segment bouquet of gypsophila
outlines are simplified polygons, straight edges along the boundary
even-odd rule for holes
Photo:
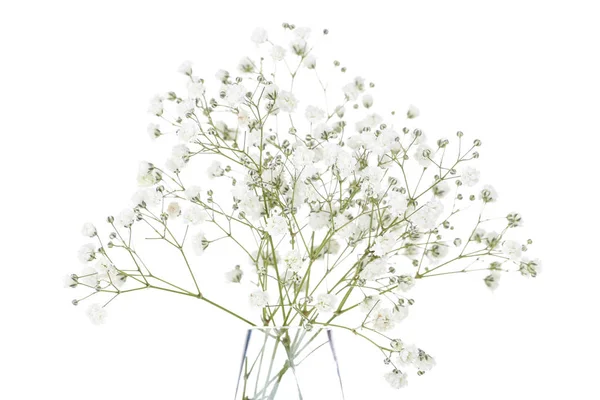
[[[496,289],[503,272],[515,271],[532,278],[540,272],[540,261],[523,256],[529,244],[510,239],[513,229],[523,225],[521,216],[514,212],[498,219],[485,216],[490,203],[497,201],[497,192],[489,185],[479,186],[480,174],[471,164],[478,156],[479,139],[468,142],[460,131],[452,139],[426,140],[425,133],[413,125],[420,111],[411,105],[406,112],[381,115],[374,110],[373,84],[360,77],[351,78],[339,61],[320,61],[314,55],[310,29],[284,24],[285,46],[274,43],[263,29],[256,29],[251,37],[261,56],[243,59],[234,71],[218,70],[216,78],[202,79],[187,61],[179,68],[187,83],[183,93],[170,92],[152,98],[149,110],[158,120],[147,127],[151,139],[168,143],[171,152],[165,164],[141,163],[138,174],[139,191],[133,196],[132,206],[108,218],[108,240],[90,222],[84,225],[83,234],[94,242],[83,245],[78,256],[84,266],[80,273],[67,276],[67,286],[90,288],[92,294],[72,302],[107,297],[88,307],[88,315],[96,324],[106,321],[106,305],[118,296],[148,288],[192,297],[252,326],[300,326],[307,330],[327,326],[347,330],[367,341],[383,354],[387,367],[386,379],[394,388],[404,387],[409,367],[422,374],[434,367],[434,359],[422,349],[404,342],[392,332],[408,314],[413,301],[406,293],[423,278],[453,274],[479,273],[489,289]],[[198,279],[202,257],[221,244],[238,249],[243,256],[230,253],[232,258],[220,263],[231,291],[242,291],[256,312],[244,315],[245,304],[226,306],[213,296],[210,283]],[[139,241],[163,242],[165,255],[173,258],[168,268],[184,270],[187,281],[174,281],[158,273],[140,251]],[[331,70],[331,81],[323,82],[323,70]]]

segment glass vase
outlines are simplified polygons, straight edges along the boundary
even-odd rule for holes
[[[343,388],[334,346],[332,330],[328,328],[315,328],[309,331],[303,327],[256,327],[248,330],[246,338],[235,397],[236,400],[344,400]]]

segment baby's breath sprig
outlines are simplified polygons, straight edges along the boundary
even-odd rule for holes
[[[185,76],[186,91],[155,95],[148,111],[158,119],[147,128],[150,138],[170,146],[166,163],[141,162],[137,178],[139,187],[130,207],[108,218],[108,242],[94,225],[86,222],[81,233],[95,243],[84,244],[77,255],[84,266],[80,273],[66,276],[65,286],[87,288],[91,293],[72,301],[74,305],[106,295],[106,299],[90,306],[87,313],[95,324],[106,321],[106,306],[122,294],[152,289],[195,298],[251,326],[302,326],[311,342],[326,326],[346,330],[369,342],[381,352],[388,371],[384,378],[395,388],[405,387],[410,367],[420,376],[436,365],[433,356],[393,335],[394,329],[402,324],[415,300],[407,295],[412,288],[426,278],[455,274],[480,274],[485,285],[495,291],[504,272],[517,272],[526,277],[535,277],[541,272],[541,261],[526,256],[533,241],[521,242],[512,233],[524,223],[521,215],[514,211],[499,219],[488,215],[499,195],[491,185],[480,185],[480,173],[473,165],[479,157],[480,139],[468,144],[462,131],[453,138],[430,139],[414,122],[422,112],[411,104],[404,113],[378,114],[374,84],[361,77],[350,77],[340,61],[323,61],[315,55],[319,45],[311,39],[311,30],[284,23],[285,46],[259,27],[251,35],[259,54],[254,57],[243,57],[235,70],[219,70],[213,80],[199,77],[191,62],[184,62],[178,70]],[[256,314],[247,316],[243,306],[229,308],[212,298],[211,284],[199,279],[195,259],[223,247],[237,247],[244,256],[222,259],[231,266],[224,274],[232,290],[245,291]],[[172,257],[172,268],[182,268],[189,281],[174,281],[158,273],[161,268],[142,255],[136,240],[166,245],[164,254]],[[328,29],[318,39],[324,41]]]

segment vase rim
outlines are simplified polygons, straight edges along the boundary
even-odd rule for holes
[[[254,326],[247,329],[247,330],[251,331],[252,330],[262,330],[260,331],[269,330],[281,330],[302,329],[306,329],[302,326],[298,325],[294,325],[290,326]],[[309,331],[308,332],[315,330],[332,330],[332,326],[313,326],[313,328]]]

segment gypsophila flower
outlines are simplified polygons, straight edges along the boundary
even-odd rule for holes
[[[238,84],[234,85],[227,85],[225,99],[228,104],[233,107],[237,107],[241,105],[245,100],[247,91],[243,85]]]
[[[118,216],[117,219],[119,225],[125,228],[130,228],[133,224],[135,222],[136,216],[135,212],[132,209],[128,208],[121,211]]]
[[[542,268],[541,261],[538,259],[530,260],[525,257],[521,260],[519,270],[523,276],[536,277],[540,273]]]
[[[400,365],[407,366],[415,362],[419,355],[419,349],[413,345],[405,345],[402,350],[398,354],[397,359],[397,363]]]
[[[267,223],[266,231],[272,236],[278,236],[286,233],[288,229],[287,222],[285,218],[279,215],[275,215],[268,218]]]
[[[507,214],[508,227],[512,228],[517,227],[523,226],[523,221],[522,217],[519,213],[515,212]]]
[[[370,108],[373,104],[373,96],[369,94],[365,94],[367,95],[363,95],[362,99],[362,103],[365,108]]]
[[[327,293],[321,293],[317,298],[316,304],[315,306],[319,311],[324,312],[333,312],[337,306],[339,300],[335,295]]]
[[[294,95],[290,92],[284,91],[280,91],[277,97],[276,104],[279,110],[290,113],[294,112],[297,106],[298,101]]]
[[[407,112],[407,118],[412,119],[417,117],[421,114],[420,113],[419,109],[415,106],[411,104],[408,109]]]
[[[495,271],[491,271],[489,275],[484,278],[484,282],[488,288],[493,291],[494,290],[499,286],[499,282],[501,275],[502,274],[498,271],[494,270]]]
[[[243,271],[241,269],[239,265],[236,265],[234,269],[227,272],[226,271],[225,277],[227,282],[232,283],[240,283],[242,279],[243,275]]]
[[[93,237],[97,235],[97,231],[95,226],[91,223],[87,222],[89,223],[85,223],[82,228],[82,235],[88,237]]]
[[[179,72],[186,75],[191,76],[192,72],[192,65],[191,61],[185,61],[179,66],[178,71]]]
[[[385,258],[377,258],[372,261],[366,265],[359,275],[361,279],[369,280],[373,280],[380,277],[388,272],[387,259]]]
[[[107,319],[107,313],[104,307],[103,307],[98,304],[91,304],[87,311],[87,314],[91,321],[96,325],[100,325],[105,323]]]
[[[414,157],[420,165],[424,167],[428,167],[432,162],[431,160],[432,154],[432,150],[429,146],[425,145],[421,145],[415,150]]]
[[[78,283],[77,278],[72,274],[68,274],[70,275],[65,275],[64,278],[63,284],[65,288],[73,288],[77,287]]]
[[[408,382],[407,379],[407,374],[404,373],[396,369],[392,370],[394,371],[389,372],[384,375],[385,380],[389,383],[392,388],[396,389],[400,389],[406,386]]]
[[[404,292],[408,291],[409,290],[414,286],[415,282],[415,280],[413,276],[407,275],[402,275],[397,277],[397,285],[398,289]]]
[[[191,238],[191,245],[195,253],[195,254],[199,256],[203,254],[208,244],[207,243],[204,232],[200,231],[197,231]]]
[[[261,308],[262,308],[269,304],[269,298],[268,293],[261,290],[257,290],[259,291],[252,292],[249,296],[250,305],[254,307]]]
[[[316,65],[316,58],[313,54],[309,54],[304,58],[303,63],[303,64],[306,68],[311,69],[315,69]]]
[[[163,113],[164,108],[163,105],[163,97],[159,95],[155,95],[151,100],[148,108],[148,112],[157,116],[161,116]]]
[[[161,177],[160,173],[156,170],[153,165],[147,162],[139,162],[137,182],[139,186],[151,186],[155,184],[160,181]]]
[[[230,75],[228,71],[221,69],[215,74],[215,78],[222,83],[227,83],[230,77]]]
[[[182,213],[182,219],[183,223],[187,224],[196,225],[205,221],[206,217],[206,213],[205,213],[204,209],[196,205],[192,205],[186,208]]]
[[[521,256],[522,252],[521,247],[523,246],[516,241],[512,240],[507,240],[502,243],[502,252],[508,257],[512,260],[518,260]]]
[[[163,135],[158,124],[153,123],[149,123],[147,127],[147,131],[148,135],[151,139],[155,139]]]
[[[267,41],[268,37],[268,33],[267,32],[264,28],[256,27],[251,36],[251,40],[258,45],[263,43]]]
[[[188,96],[195,99],[198,98],[202,98],[206,91],[206,89],[204,85],[201,81],[191,81],[187,83]]]
[[[188,142],[194,138],[199,132],[199,128],[196,122],[192,120],[186,120],[181,123],[181,127],[177,131],[178,138],[183,142]]]
[[[298,249],[296,249],[288,252],[285,256],[283,260],[285,264],[286,268],[294,272],[299,272],[302,267],[303,260],[301,255]]]
[[[167,207],[167,211],[168,217],[172,219],[176,218],[181,215],[181,209],[180,205],[176,202],[171,202]]]
[[[431,356],[424,352],[423,350],[419,349],[418,354],[414,361],[413,360],[413,365],[419,370],[425,372],[430,371],[436,364],[435,359]]]
[[[471,187],[475,185],[479,182],[480,176],[480,172],[476,169],[470,166],[466,166],[462,168],[460,175],[460,179],[463,184],[467,186]]]
[[[83,263],[85,263],[94,259],[95,258],[95,254],[96,248],[93,244],[89,243],[84,245],[79,249],[78,254],[78,259]]]
[[[201,195],[202,191],[201,187],[195,185],[187,188],[184,192],[186,198],[191,201],[198,201],[201,199]]]
[[[317,107],[309,105],[306,109],[305,114],[306,119],[312,124],[318,123],[319,122],[325,119],[325,112],[321,109]]]
[[[276,45],[274,46],[273,46],[270,53],[272,58],[276,61],[280,61],[284,59],[286,52],[286,51],[283,47]]]
[[[480,193],[480,199],[487,203],[496,201],[498,196],[497,193],[493,187],[489,185],[485,185],[482,189]]]
[[[381,304],[381,300],[379,296],[377,295],[370,295],[365,297],[363,301],[360,304],[360,310],[364,313],[369,313],[379,308]]]
[[[207,169],[207,174],[209,178],[213,178],[220,177],[224,175],[225,171],[221,166],[221,162],[214,160],[211,164]]]
[[[380,308],[382,309],[377,309],[373,311],[373,318],[372,323],[373,327],[376,331],[383,332],[391,330],[395,325],[395,321],[393,317],[392,311],[388,308]]]

